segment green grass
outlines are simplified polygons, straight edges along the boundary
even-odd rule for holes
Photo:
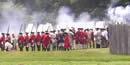
[[[109,52],[109,49],[88,49],[86,50],[81,50],[65,51],[58,51],[42,52],[43,51],[37,52],[38,51],[34,52],[24,52],[26,51],[22,52],[17,51],[5,52],[0,52],[0,65],[130,65],[130,56],[113,55],[112,56]]]

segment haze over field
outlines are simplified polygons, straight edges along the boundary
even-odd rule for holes
[[[35,3],[37,3],[39,4],[40,2],[42,3],[40,0],[34,3],[32,7],[26,5],[28,2],[26,2],[24,6],[23,4],[21,4],[22,2],[17,0],[6,0],[8,1],[0,2],[0,10],[0,25],[1,32],[7,32],[7,30],[10,24],[10,31],[11,33],[15,32],[19,32],[21,24],[23,24],[22,28],[22,32],[24,32],[25,29],[29,23],[34,24],[36,30],[37,24],[42,24],[51,23],[55,28],[56,30],[56,27],[65,28],[69,28],[74,27],[79,28],[77,27],[90,28],[94,28],[99,26],[95,26],[96,24],[96,22],[103,21],[108,22],[112,21],[117,22],[129,23],[129,19],[130,13],[129,14],[130,6],[128,4],[124,4],[127,6],[115,6],[121,1],[119,0],[111,0],[110,2],[104,1],[104,3],[108,3],[103,5],[101,3],[97,3],[98,6],[99,4],[101,5],[99,6],[90,12],[89,10],[82,10],[85,8],[83,8],[80,10],[82,11],[78,10],[79,12],[75,12],[76,10],[74,10],[72,6],[75,6],[74,2],[78,4],[78,0],[76,1],[71,1],[71,6],[67,5],[58,5],[57,3],[57,9],[51,8],[52,7],[51,5],[49,9],[46,9],[47,5],[48,4],[39,5],[38,9],[37,10],[34,6],[37,6],[38,8],[38,5],[36,4]],[[102,9],[104,9],[102,13],[104,13],[104,16],[100,15],[100,14],[97,10],[101,8]],[[88,8],[92,9],[96,4],[92,7],[93,6],[88,6]],[[77,7],[77,9],[80,7],[84,7],[86,5],[82,5],[82,6]],[[46,2],[49,3],[53,3],[50,1]],[[98,2],[103,2],[101,1],[99,0]],[[88,0],[88,2],[91,2],[91,1]],[[30,1],[29,3],[32,2],[34,1]],[[46,6],[42,8],[42,6]],[[95,14],[99,13],[98,15]],[[83,1],[82,1],[80,2],[85,2]],[[92,2],[93,4],[94,2],[94,1]],[[101,7],[105,6],[104,7],[104,8]],[[46,28],[48,27],[47,25]],[[96,0],[95,2],[97,2]],[[31,26],[30,28],[32,28]],[[66,1],[65,2],[66,4]],[[94,16],[95,15],[95,18]]]

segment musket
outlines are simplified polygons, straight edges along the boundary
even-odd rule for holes
[[[37,27],[36,32],[38,32],[38,29],[39,23],[37,23]]]
[[[34,24],[33,24],[31,32],[33,32],[33,30]]]
[[[50,24],[49,26],[48,24],[47,33],[50,27]]]
[[[24,32],[26,32],[26,24],[24,24]]]
[[[7,33],[9,33],[10,27],[10,23],[7,30]]]
[[[22,29],[23,25],[24,24],[21,24],[19,32],[20,33]]]
[[[43,27],[45,26],[42,26],[42,33],[43,31]]]

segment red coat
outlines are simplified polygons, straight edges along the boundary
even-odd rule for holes
[[[0,43],[4,43],[2,44],[5,45],[5,36],[2,36],[0,39]]]
[[[43,46],[44,48],[48,48],[48,47],[50,43],[51,37],[48,35],[47,34],[43,40]]]
[[[81,35],[81,31],[80,30],[76,32],[76,38],[75,36],[76,43],[80,43]]]
[[[43,35],[42,33],[41,38],[42,44],[43,42],[43,41],[46,35],[44,33]]]
[[[19,35],[17,41],[18,39],[18,45],[21,46],[24,44],[24,37],[21,35]]]
[[[87,32],[83,32],[84,40],[84,44],[88,43],[88,33]]]
[[[35,38],[36,42],[40,42],[41,41],[41,37],[40,34],[37,34]]]
[[[30,39],[29,39],[32,47],[33,45],[34,47],[35,41],[35,35],[31,34],[33,35],[30,35]]]
[[[80,42],[80,43],[84,44],[84,32],[81,31]]]
[[[70,47],[70,43],[69,36],[70,35],[65,36],[64,43],[64,48],[69,48]]]
[[[9,36],[7,36],[6,39],[7,40],[11,43],[11,37]]]
[[[29,36],[27,35],[24,36],[25,46],[27,47],[29,44]]]

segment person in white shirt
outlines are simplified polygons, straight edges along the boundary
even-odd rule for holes
[[[96,48],[100,48],[101,44],[101,35],[102,37],[101,32],[99,28],[96,28],[96,32],[95,30],[94,35],[96,42]]]
[[[53,51],[55,51],[57,46],[57,43],[55,31],[54,29],[53,32],[52,30],[50,34],[51,38],[51,44]]]
[[[108,44],[108,33],[106,29],[102,29],[101,33],[102,31],[102,46],[103,48],[107,48]]]
[[[13,47],[13,45],[7,40],[6,39],[5,46],[5,51],[11,51]]]
[[[17,50],[17,40],[14,34],[12,34],[12,40],[13,50]]]

